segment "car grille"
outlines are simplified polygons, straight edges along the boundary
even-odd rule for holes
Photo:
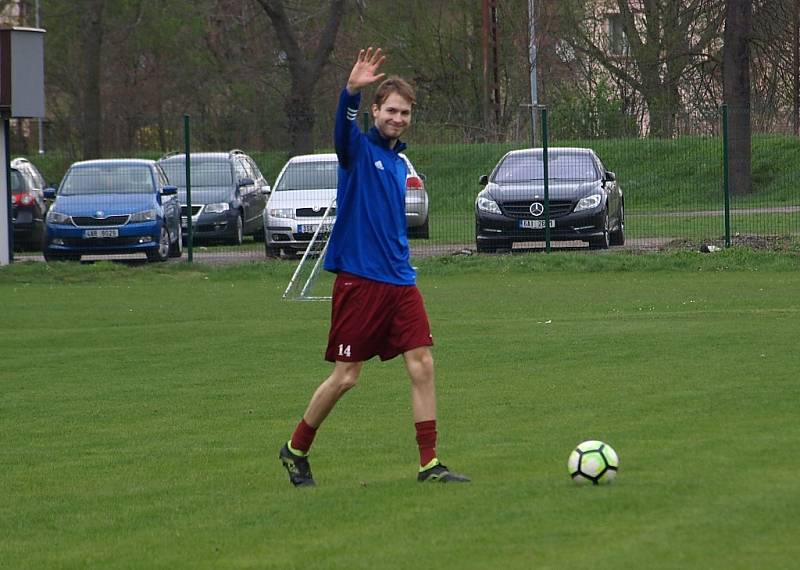
[[[296,217],[320,217],[325,214],[325,208],[315,210],[312,208],[297,208],[296,211]],[[329,216],[335,216],[336,212],[336,208],[334,207],[329,211]]]
[[[78,238],[67,238],[63,239],[64,245],[66,246],[83,248],[84,247],[94,247],[103,248],[110,247],[131,246],[139,244],[139,237],[119,237],[117,238],[88,238],[84,239]]]
[[[307,233],[293,233],[292,236],[295,241],[304,242],[308,242],[312,239],[314,234],[305,232]],[[321,233],[318,237],[326,235],[329,235],[329,233]]]
[[[501,209],[506,216],[517,219],[542,219],[544,215],[534,217],[530,212],[531,205],[537,201],[528,200],[524,201],[513,201],[500,204]],[[566,215],[571,212],[573,205],[572,201],[565,201],[550,201],[550,216],[554,218]]]
[[[198,214],[202,208],[202,205],[192,205],[192,216],[194,216]],[[182,204],[181,209],[181,216],[186,219],[187,214],[188,206]]]
[[[110,216],[106,218],[98,218],[86,216],[73,216],[72,219],[74,224],[80,227],[103,226],[115,226],[127,224],[130,215],[117,215],[115,216]]]

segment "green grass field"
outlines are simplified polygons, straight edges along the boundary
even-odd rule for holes
[[[121,264],[20,264],[0,269],[1,320],[0,485],[0,568],[324,568],[526,568],[791,568],[798,562],[800,440],[797,338],[800,331],[800,259],[796,254],[755,253],[734,249],[714,254],[572,254],[447,257],[419,260],[419,281],[433,325],[439,396],[440,455],[448,464],[474,478],[468,486],[416,484],[416,455],[407,381],[400,360],[367,363],[359,386],[345,397],[319,433],[311,456],[318,488],[292,489],[276,457],[313,391],[330,369],[322,359],[330,305],[279,300],[295,264],[279,262],[217,268],[172,264],[129,267]],[[576,488],[567,477],[566,460],[574,444],[593,437],[612,443],[622,459],[618,481],[606,488]]]

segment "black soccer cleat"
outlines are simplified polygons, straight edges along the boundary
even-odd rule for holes
[[[279,458],[286,469],[289,475],[290,482],[296,487],[310,487],[315,486],[315,482],[310,467],[307,457],[297,455],[291,452],[287,443],[280,449]]]
[[[418,473],[418,482],[440,482],[444,483],[449,482],[457,482],[461,483],[466,482],[470,482],[470,480],[467,476],[449,471],[447,467],[440,463],[438,463],[430,468]]]

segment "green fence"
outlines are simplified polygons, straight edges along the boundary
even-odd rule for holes
[[[745,244],[760,247],[780,247],[800,235],[800,139],[791,135],[758,132],[749,137],[749,159],[743,154],[741,141],[726,140],[727,125],[740,118],[734,111],[710,110],[704,115],[718,118],[718,125],[706,121],[692,133],[686,118],[680,133],[672,138],[647,137],[646,127],[622,115],[613,119],[552,115],[540,108],[537,112],[537,147],[547,146],[551,153],[565,147],[593,149],[607,170],[612,171],[624,198],[625,244],[616,248],[652,250]],[[190,228],[183,224],[181,259],[212,263],[270,261],[296,257],[298,250],[283,248],[265,232],[260,211],[277,199],[276,179],[292,153],[262,134],[260,148],[237,144],[237,133],[225,131],[223,125],[205,123],[201,117],[175,117],[166,123],[141,119],[126,137],[117,132],[101,142],[103,158],[140,158],[156,160],[168,155],[217,151],[227,156],[235,149],[244,148],[234,154],[241,160],[231,173],[230,183],[254,182],[234,187],[233,194],[254,199],[252,208],[241,213],[244,228],[240,237],[234,216],[229,218],[228,232],[209,232],[210,225],[197,217]],[[502,133],[476,129],[457,121],[431,121],[420,111],[406,138],[410,144],[406,154],[421,177],[428,202],[426,227],[409,230],[412,256],[449,254],[476,250],[476,197],[485,188],[478,182],[482,176],[489,175],[507,152],[531,147],[531,112],[524,108]],[[52,132],[44,139],[57,147],[40,155],[29,150],[35,137],[30,125],[14,122],[11,139],[12,157],[24,156],[41,171],[49,185],[59,186],[70,166],[86,154],[79,139]],[[212,198],[202,187],[202,176],[210,174],[209,167],[199,167],[188,177],[193,209],[230,211],[240,207],[234,199]],[[45,233],[38,240],[15,232],[15,260],[42,260],[42,242],[48,240]],[[513,251],[543,251],[548,247],[543,233],[512,244]],[[587,240],[551,240],[551,249],[589,249]],[[167,196],[163,201],[180,200],[186,222],[188,207],[185,180],[169,180],[180,187],[177,197]],[[321,135],[313,141],[316,153],[331,153],[331,140]],[[304,235],[314,229],[313,221],[303,225]],[[97,258],[114,254],[112,246]],[[731,192],[726,199],[726,172]],[[95,229],[104,227],[102,220],[93,222]],[[171,168],[168,178],[173,178],[178,170]],[[99,201],[95,212],[106,209]],[[247,165],[251,159],[256,175]]]

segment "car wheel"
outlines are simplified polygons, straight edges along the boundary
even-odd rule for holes
[[[160,230],[159,243],[157,247],[146,252],[148,261],[155,262],[161,262],[166,261],[169,255],[170,247],[170,241],[169,232],[163,224]]]
[[[231,243],[234,245],[240,245],[243,243],[244,233],[244,226],[243,219],[241,214],[239,214],[236,219],[236,224],[234,229],[234,233],[231,239]]]
[[[608,249],[609,247],[608,211],[606,210],[603,215],[602,228],[602,235],[597,238],[593,238],[589,240],[589,245],[590,249]]]
[[[425,222],[422,225],[408,229],[408,238],[423,239],[429,239],[429,218],[426,218]]]
[[[610,245],[615,246],[621,246],[625,244],[624,221],[624,206],[620,206],[619,220],[616,230],[610,233]]]
[[[169,257],[176,258],[181,258],[183,251],[183,242],[182,229],[179,225],[178,230],[178,236],[174,243],[170,246],[169,253]]]

